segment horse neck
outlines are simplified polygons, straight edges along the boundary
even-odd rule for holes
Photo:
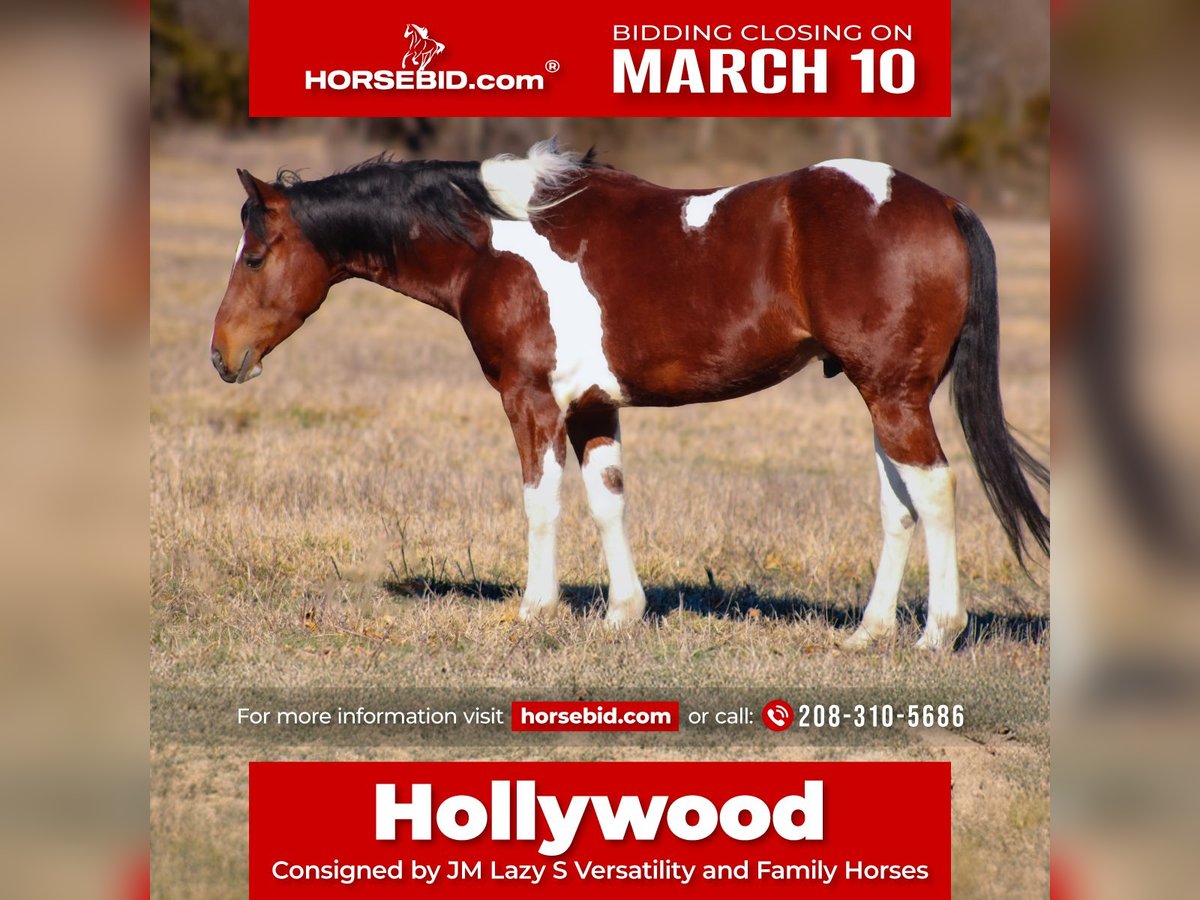
[[[406,248],[397,255],[395,264],[391,267],[369,259],[352,260],[345,264],[343,277],[355,277],[370,281],[417,300],[458,318],[463,290],[468,277],[479,257],[477,248],[461,240],[436,236],[427,236],[411,240]]]
[[[378,167],[353,170],[295,189],[293,209],[306,236],[332,265],[332,281],[360,278],[388,287],[458,317],[462,288],[477,256],[476,246],[487,245],[487,224],[466,198],[455,180],[469,177],[469,167],[459,172],[452,163],[435,163],[445,203],[463,202],[458,212],[466,232],[462,234],[453,220],[442,221],[437,214],[395,215],[411,199],[399,189],[405,182],[382,164]]]

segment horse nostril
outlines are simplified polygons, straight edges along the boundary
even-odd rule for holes
[[[211,352],[211,359],[214,367],[223,381],[230,383],[236,380],[237,375],[229,370],[225,363],[222,353],[218,350],[214,348]]]

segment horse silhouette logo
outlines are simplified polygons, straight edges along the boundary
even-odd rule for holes
[[[410,60],[416,66],[418,71],[423,71],[434,57],[441,54],[445,50],[445,45],[429,37],[428,29],[416,24],[411,23],[406,25],[404,36],[410,40],[409,48],[402,60],[402,65],[408,67]]]

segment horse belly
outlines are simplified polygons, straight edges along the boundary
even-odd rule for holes
[[[629,343],[630,351],[612,353],[615,373],[621,382],[629,404],[639,406],[671,406],[728,399],[745,395],[777,384],[801,369],[820,353],[820,348],[800,323],[773,317],[768,321],[748,321],[715,330],[701,321],[677,321],[670,340],[640,341],[635,338]]]

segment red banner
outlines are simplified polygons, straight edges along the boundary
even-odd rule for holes
[[[583,890],[636,890],[638,896],[727,897],[753,890],[758,898],[820,893],[837,898],[948,898],[950,894],[950,768],[948,763],[644,763],[342,763],[251,763],[250,768],[250,894],[252,898],[416,895],[444,898],[578,897]]]
[[[727,4],[651,2],[615,8],[610,4],[575,4],[565,16],[552,5],[397,5],[391,0],[349,0],[335,5],[299,6],[287,0],[253,0],[250,11],[250,113],[254,116],[942,116],[950,115],[950,1],[899,3],[882,0],[853,0],[816,8],[775,1],[753,4],[753,12],[731,11]]]

